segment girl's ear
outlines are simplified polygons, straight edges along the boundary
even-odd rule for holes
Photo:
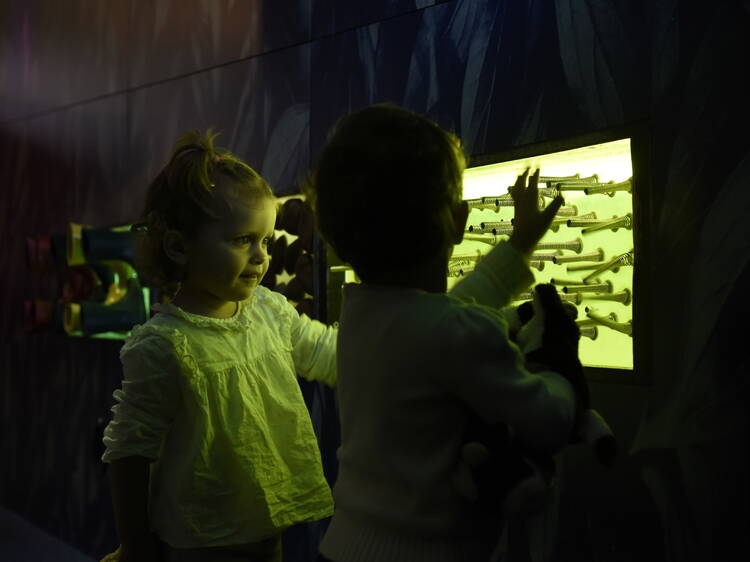
[[[455,237],[453,241],[454,244],[459,244],[462,242],[468,218],[469,212],[468,202],[462,200],[452,208],[452,215],[454,226]]]
[[[188,258],[188,249],[187,242],[183,234],[176,230],[168,230],[165,234],[162,241],[163,248],[168,258],[180,265],[186,265]]]

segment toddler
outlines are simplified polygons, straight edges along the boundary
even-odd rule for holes
[[[332,497],[323,473],[317,442],[295,374],[335,385],[335,330],[296,312],[283,296],[259,285],[269,266],[268,247],[274,236],[276,201],[266,181],[230,152],[215,149],[211,132],[203,135],[196,131],[181,136],[170,160],[149,187],[141,220],[135,227],[138,270],[147,283],[173,297],[168,303],[155,306],[156,314],[143,325],[135,327],[120,351],[124,377],[121,390],[115,391],[114,417],[105,430],[103,462],[111,463],[113,502],[121,545],[117,552],[123,562],[161,560],[233,560],[281,562],[281,531],[293,524],[323,519],[332,513]]]
[[[566,444],[575,419],[575,398],[571,384],[561,376],[544,368],[533,374],[526,369],[522,352],[508,339],[508,326],[499,309],[533,282],[527,259],[562,203],[559,197],[541,212],[537,206],[537,175],[522,174],[511,191],[515,201],[514,231],[509,241],[498,244],[448,295],[446,271],[453,246],[462,240],[469,209],[462,199],[462,178],[465,161],[458,139],[425,118],[389,103],[358,110],[339,122],[323,150],[306,190],[315,210],[321,232],[341,259],[351,264],[363,283],[345,285],[338,334],[338,395],[341,426],[338,479],[334,487],[336,510],[320,548],[320,560],[339,562],[470,562],[488,560],[499,536],[499,520],[456,486],[465,467],[461,457],[468,426],[476,415],[489,426],[507,425],[526,450],[543,455],[555,453]]]

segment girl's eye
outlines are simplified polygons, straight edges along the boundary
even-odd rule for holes
[[[244,245],[249,243],[250,241],[250,237],[248,236],[243,236],[238,238],[237,239],[236,237],[235,242],[241,245]]]
[[[267,237],[263,239],[263,244],[264,246],[268,246],[270,244],[271,240],[271,238]]]

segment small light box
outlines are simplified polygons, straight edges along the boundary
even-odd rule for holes
[[[558,191],[566,200],[555,219],[551,230],[546,233],[533,253],[531,263],[536,283],[554,283],[562,299],[577,305],[577,321],[581,330],[579,355],[584,366],[626,370],[633,370],[633,336],[632,329],[634,252],[633,231],[633,173],[630,138],[624,139],[529,157],[470,167],[464,172],[464,196],[471,208],[463,242],[455,247],[449,266],[448,281],[449,289],[501,240],[507,239],[511,231],[514,208],[508,189],[526,168],[540,169],[540,204],[547,205]],[[530,297],[530,293],[524,293],[514,305]]]

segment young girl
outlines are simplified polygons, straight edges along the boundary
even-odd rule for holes
[[[155,306],[156,313],[146,324],[135,327],[121,350],[124,378],[121,390],[115,392],[114,416],[105,431],[103,461],[111,463],[113,501],[123,562],[216,560],[281,561],[281,531],[295,523],[319,520],[332,514],[332,498],[323,473],[315,435],[295,375],[335,385],[335,330],[296,312],[284,297],[259,285],[269,266],[268,245],[274,234],[276,203],[271,189],[255,171],[228,152],[215,150],[210,132],[202,137],[197,131],[180,137],[169,162],[149,187],[140,224],[135,225],[139,271],[148,283],[173,296],[169,303]]]
[[[537,170],[526,188],[527,172],[520,176],[512,191],[516,209],[513,234],[509,242],[499,244],[446,296],[446,272],[453,245],[461,242],[469,210],[461,195],[465,160],[457,138],[421,116],[389,104],[371,106],[344,118],[333,131],[307,189],[322,233],[341,259],[351,264],[363,283],[345,285],[339,324],[337,389],[341,426],[338,479],[334,488],[336,510],[320,547],[321,559],[337,562],[463,562],[488,560],[498,538],[499,521],[469,498],[456,485],[465,469],[461,453],[468,423],[477,415],[489,426],[505,424],[528,451],[547,454],[560,450],[570,435],[575,413],[575,398],[570,384],[561,375],[545,370],[530,374],[519,349],[508,338],[508,326],[498,309],[534,280],[526,261],[563,201],[558,198],[541,213],[537,207]]]

